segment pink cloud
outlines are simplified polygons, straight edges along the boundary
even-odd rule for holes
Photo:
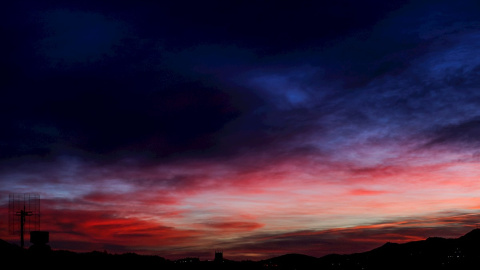
[[[230,232],[246,232],[253,231],[257,229],[261,228],[265,225],[263,224],[253,222],[235,221],[232,221],[228,222],[216,222],[206,223],[202,225],[209,228],[213,228],[220,231],[220,233]]]
[[[355,196],[361,196],[365,195],[366,196],[375,195],[379,195],[388,193],[390,192],[379,190],[364,189],[358,188],[360,189],[356,189],[350,190],[349,194]]]

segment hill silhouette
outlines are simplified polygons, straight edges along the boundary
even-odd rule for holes
[[[448,239],[437,237],[431,237],[421,241],[417,241],[400,244],[394,243],[387,243],[373,250],[361,253],[348,255],[326,256],[319,259],[319,265],[320,269],[417,269],[470,269],[480,267],[480,230],[476,229],[459,238],[455,239]]]
[[[338,269],[450,269],[480,269],[480,229],[475,229],[460,237],[450,239],[438,237],[430,237],[425,240],[409,242],[400,244],[389,242],[368,252],[341,255],[337,254],[332,254],[318,258],[301,254],[288,254],[261,261],[245,261],[239,262],[226,260],[222,263],[216,263],[211,261],[189,260],[171,261],[158,256],[139,255],[134,253],[116,254],[95,251],[86,253],[79,253],[63,250],[34,250],[23,249],[13,244],[0,240],[0,254],[5,263],[13,265],[22,262],[21,266],[25,268],[34,267],[54,269],[63,269],[67,268],[80,269],[106,269],[125,268],[140,269],[154,267],[158,269],[214,269],[231,269],[235,270],[246,269],[250,270],[263,269],[281,270]]]

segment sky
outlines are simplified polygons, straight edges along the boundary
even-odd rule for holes
[[[458,237],[477,227],[480,220],[480,4],[476,1],[351,1],[207,1],[46,1],[21,0],[4,2],[0,11],[0,217],[0,238],[19,244],[19,237],[8,233],[9,193],[40,193],[41,202],[40,228],[50,232],[50,247],[82,252],[95,250],[122,253],[154,254],[170,259],[197,257],[203,260],[213,259],[215,250],[223,250],[225,259],[258,260],[290,253],[300,253],[318,257],[333,253],[345,254],[370,250],[388,242],[402,243],[432,237]]]

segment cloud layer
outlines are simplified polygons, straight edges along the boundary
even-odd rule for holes
[[[473,1],[457,4],[446,1],[384,1],[282,4],[263,1],[252,3],[189,2],[164,4],[146,1],[113,4],[108,1],[86,1],[57,4],[19,1],[7,5],[0,15],[3,28],[0,93],[0,199],[1,211],[7,215],[8,193],[39,192],[42,198],[42,228],[51,232],[52,247],[78,250],[105,249],[117,252],[133,251],[174,257],[189,256],[210,257],[212,247],[218,247],[235,259],[260,258],[294,252],[319,256],[331,253],[357,252],[376,247],[387,241],[408,241],[433,236],[458,237],[476,224],[478,206],[478,131],[480,96],[478,89],[479,5]],[[7,232],[7,223],[2,223],[0,238],[14,240]]]

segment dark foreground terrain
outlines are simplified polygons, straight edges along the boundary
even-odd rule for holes
[[[176,269],[180,270],[199,269],[207,269],[211,270],[222,269],[234,270],[238,269],[257,270],[263,270],[270,269],[274,270],[331,269],[463,269],[480,269],[480,229],[476,229],[459,238],[451,239],[433,237],[422,241],[418,241],[401,244],[389,243],[368,252],[345,255],[329,255],[319,258],[298,254],[289,254],[261,261],[245,261],[239,262],[226,260],[222,262],[202,261],[195,259],[172,261],[156,256],[137,255],[132,253],[124,254],[110,254],[103,252],[76,253],[62,250],[34,249],[27,250],[0,240],[0,257],[4,266],[10,265],[22,269],[29,269],[34,267],[52,269]]]

